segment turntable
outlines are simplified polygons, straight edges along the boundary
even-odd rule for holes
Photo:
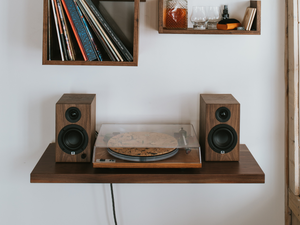
[[[103,124],[100,129],[95,143],[93,157],[93,167],[96,168],[201,168],[202,166],[200,146],[194,130],[193,125],[189,124]]]

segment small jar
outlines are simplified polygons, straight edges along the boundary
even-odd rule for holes
[[[169,29],[187,29],[188,21],[188,4],[187,0],[167,0],[166,5],[166,28]]]

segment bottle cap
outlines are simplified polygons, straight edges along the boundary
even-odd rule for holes
[[[223,19],[228,19],[229,18],[228,9],[228,5],[224,5],[223,14],[222,15]]]

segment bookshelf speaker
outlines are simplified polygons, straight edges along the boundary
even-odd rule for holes
[[[240,121],[240,105],[238,101],[230,94],[200,94],[200,141],[201,149],[204,155],[204,159],[207,161],[239,161],[239,143]]]
[[[91,162],[92,154],[92,150],[94,146],[95,139],[96,117],[96,94],[64,94],[59,100],[56,104],[56,157],[56,162]]]

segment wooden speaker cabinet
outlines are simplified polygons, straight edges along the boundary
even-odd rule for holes
[[[240,119],[240,105],[238,101],[230,94],[200,94],[200,141],[201,149],[204,155],[204,159],[207,161],[239,161],[239,147]]]
[[[96,118],[96,94],[64,94],[59,100],[56,104],[56,162],[91,162],[92,154],[95,140]]]

